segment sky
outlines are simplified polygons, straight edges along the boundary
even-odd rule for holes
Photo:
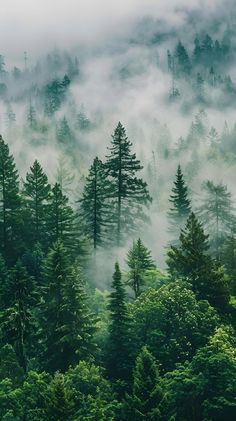
[[[206,15],[216,13],[223,4],[222,0],[123,0],[117,1],[109,0],[6,0],[0,0],[0,51],[10,60],[17,57],[26,50],[32,57],[56,46],[62,48],[72,48],[81,43],[102,42],[119,33],[126,32],[133,22],[146,15],[150,15],[155,18],[167,20],[168,24],[176,27],[183,25],[190,12],[199,11]]]

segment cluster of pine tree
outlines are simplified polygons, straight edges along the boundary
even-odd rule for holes
[[[163,273],[157,268],[151,252],[137,235],[137,227],[148,221],[145,209],[151,201],[147,184],[136,175],[142,168],[126,135],[125,128],[119,123],[115,129],[105,162],[96,157],[85,181],[84,190],[75,208],[70,205],[62,181],[52,186],[38,161],[34,162],[25,179],[21,181],[8,145],[0,137],[0,390],[0,418],[5,421],[84,421],[149,420],[172,421],[234,421],[236,414],[236,364],[235,341],[236,315],[236,248],[235,225],[231,198],[225,186],[209,182],[204,185],[204,194],[201,205],[194,206],[179,164],[170,199],[169,221],[171,240],[167,252],[167,273]],[[97,248],[107,249],[124,245],[127,237],[132,238],[133,242],[127,254],[125,271],[116,261],[109,292],[96,289],[82,277],[87,265],[91,263]],[[84,266],[85,253],[87,262]]]

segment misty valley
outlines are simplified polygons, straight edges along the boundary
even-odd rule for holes
[[[87,14],[82,6],[69,0],[66,15],[72,21],[67,44],[49,38],[47,46],[14,52],[10,43],[0,49],[0,420],[7,421],[231,421],[236,419],[236,163],[236,47],[235,6],[232,1],[191,2],[171,0],[167,5],[141,1],[139,15],[121,3],[119,20],[104,0],[104,22]],[[77,37],[72,14],[78,13],[82,36]],[[94,34],[86,35],[84,19],[95,25]],[[6,18],[11,23],[9,8]],[[35,32],[29,27],[28,37]]]

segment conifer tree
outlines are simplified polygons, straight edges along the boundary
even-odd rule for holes
[[[73,410],[72,402],[68,388],[66,386],[63,374],[57,372],[54,377],[50,385],[50,390],[49,388],[50,396],[48,404],[48,416],[51,421],[59,421],[72,420],[72,408]]]
[[[232,234],[231,236],[227,237],[227,238],[224,243],[222,251],[222,263],[224,264],[226,271],[230,278],[230,290],[233,295],[236,296],[236,239],[235,235]]]
[[[180,245],[177,247],[172,246],[168,253],[167,265],[172,276],[176,278],[185,278],[192,286],[193,290],[197,295],[199,299],[207,299],[210,303],[212,305],[223,311],[227,309],[229,298],[228,286],[224,274],[223,268],[218,265],[211,257],[208,253],[209,249],[208,236],[204,232],[202,225],[197,219],[194,213],[191,213],[187,221],[185,228],[181,230],[180,239]]]
[[[127,283],[130,285],[134,292],[136,299],[140,295],[141,291],[141,287],[144,282],[144,276],[147,270],[155,268],[154,260],[152,260],[151,253],[147,248],[142,242],[140,238],[135,242],[133,242],[132,248],[128,251],[127,260],[128,265],[130,270],[128,274],[128,279]]]
[[[19,193],[19,177],[15,165],[13,156],[10,154],[8,145],[3,140],[2,136],[0,136],[0,193],[1,197],[0,202],[0,251],[7,262],[13,262],[18,258],[18,254],[22,247],[22,241],[20,237],[22,225],[21,212],[21,201]]]
[[[95,328],[95,321],[87,306],[87,300],[83,284],[81,277],[75,269],[71,266],[65,248],[59,240],[50,251],[46,260],[45,267],[45,279],[47,283],[44,296],[44,303],[42,306],[42,334],[44,346],[44,366],[51,372],[58,370],[65,371],[71,365],[75,365],[81,359],[85,359],[89,358],[94,350],[92,342],[92,338]]]
[[[80,214],[86,232],[92,240],[94,249],[103,244],[107,239],[107,232],[109,224],[111,224],[111,219],[112,213],[111,204],[109,201],[109,197],[111,194],[111,184],[108,180],[104,165],[97,157],[94,160],[89,172],[84,189],[82,198],[80,200]]]
[[[223,243],[227,235],[231,234],[235,222],[235,218],[233,214],[233,208],[231,196],[230,192],[227,191],[227,186],[220,184],[215,185],[212,181],[208,181],[203,185],[203,189],[205,193],[205,196],[202,201],[202,205],[198,208],[198,212],[199,216],[205,227],[207,231],[210,235],[211,243],[211,247],[214,254],[217,259],[221,259],[221,251]]]
[[[163,420],[161,411],[164,399],[164,394],[160,383],[160,379],[157,365],[152,355],[145,346],[143,347],[136,360],[133,378],[133,382],[132,395],[127,395],[126,400],[126,420],[144,421],[147,420]]]
[[[27,121],[29,128],[33,130],[36,129],[37,126],[36,113],[35,109],[31,102],[30,100],[30,102],[27,111],[27,116],[26,114]]]
[[[70,169],[72,163],[68,160],[66,158],[63,154],[59,159],[58,161],[58,165],[57,169],[56,178],[57,183],[59,184],[62,192],[62,194],[66,195],[69,197],[73,190],[73,184],[75,177],[73,173]]]
[[[136,154],[131,154],[131,148],[132,144],[127,138],[125,129],[119,121],[112,137],[111,147],[109,148],[110,154],[107,158],[106,167],[111,180],[113,184],[113,198],[115,202],[115,209],[114,218],[116,226],[116,242],[119,247],[121,239],[125,232],[127,234],[134,231],[138,223],[143,220],[147,220],[143,208],[148,205],[151,200],[148,190],[147,184],[141,178],[137,178],[136,173],[142,169],[140,161],[136,159]]]
[[[176,47],[175,53],[176,69],[177,75],[180,76],[184,75],[185,76],[189,75],[191,71],[191,63],[187,52],[185,48],[181,42],[179,42]]]
[[[47,207],[49,198],[50,186],[48,183],[48,179],[41,166],[36,159],[26,176],[26,180],[24,183],[24,192],[26,211],[29,226],[28,237],[29,245],[32,247],[38,242],[45,246],[47,233]]]
[[[168,214],[169,219],[170,223],[170,232],[174,234],[175,236],[179,235],[180,230],[183,226],[191,210],[191,205],[190,201],[188,197],[188,189],[185,183],[182,171],[179,164],[177,170],[176,178],[174,182],[174,186],[172,189],[172,193],[169,200],[172,206]]]
[[[126,293],[121,277],[121,272],[118,263],[116,263],[112,286],[113,291],[110,294],[110,299],[108,308],[110,311],[110,320],[106,362],[108,375],[113,380],[122,380],[126,382],[129,381],[130,374],[131,352],[131,341],[130,328],[131,324],[126,301]]]
[[[59,123],[59,125],[57,129],[57,139],[60,143],[65,144],[70,144],[74,139],[73,133],[72,132],[70,128],[67,120],[65,115]]]
[[[57,182],[53,187],[49,198],[48,207],[48,216],[47,227],[49,234],[49,246],[52,246],[52,244],[59,240],[61,240],[66,248],[72,252],[82,252],[81,246],[82,247],[79,236],[78,224],[76,215],[73,209],[69,204],[69,199],[62,193],[60,185]]]
[[[5,290],[4,299],[6,303],[8,303],[5,309],[1,314],[2,338],[1,338],[3,346],[8,343],[13,346],[18,357],[19,363],[25,372],[26,370],[29,351],[32,343],[32,338],[34,322],[33,311],[32,311],[35,300],[35,292],[32,278],[30,278],[21,262],[19,260],[11,271],[8,287]]]

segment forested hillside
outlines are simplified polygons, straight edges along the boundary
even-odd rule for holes
[[[140,3],[139,13],[129,10],[112,24],[115,13],[109,11],[111,22],[102,36],[69,38],[67,48],[51,40],[38,51],[33,50],[12,54],[9,43],[0,53],[0,420],[7,421],[232,421],[236,418],[236,200],[235,180],[236,160],[236,78],[235,74],[236,52],[235,8],[231,0],[214,2],[197,2],[154,6],[149,0],[147,9]],[[66,9],[65,18],[71,18],[71,33],[74,37],[72,13],[81,11],[80,21],[82,28],[86,13],[79,5]]]

